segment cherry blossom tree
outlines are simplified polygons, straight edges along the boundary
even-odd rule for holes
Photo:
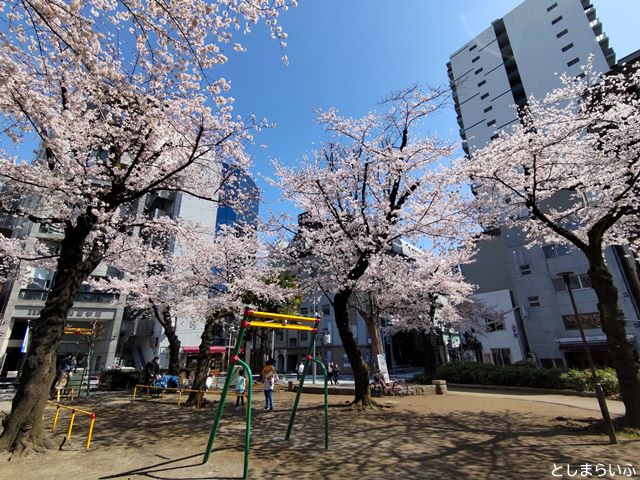
[[[155,309],[154,315],[169,317],[169,327],[175,336],[171,316],[203,330],[192,389],[203,390],[209,366],[209,348],[212,344],[215,328],[223,321],[238,321],[249,297],[252,302],[273,305],[282,305],[296,295],[296,288],[289,288],[271,280],[281,274],[281,268],[272,259],[279,256],[278,248],[270,245],[259,238],[257,228],[250,226],[224,227],[213,235],[206,226],[177,219],[160,231],[156,228],[141,232],[141,236],[144,240],[128,239],[128,244],[140,245],[139,248],[120,248],[120,253],[113,260],[115,264],[127,269],[127,275],[121,279],[115,278],[106,281],[109,288],[129,294],[136,308]],[[156,239],[155,244],[161,245],[172,244],[174,248],[149,248],[148,241],[149,230],[162,235],[164,240]],[[194,403],[198,396],[191,394],[186,404]]]
[[[411,248],[408,253],[402,250],[408,246],[398,243],[398,251],[376,259],[382,263],[372,270],[377,275],[364,277],[359,285],[365,292],[355,292],[353,303],[367,326],[371,340],[372,355],[384,353],[381,335],[382,319],[387,320],[386,330],[390,333],[402,331],[411,331],[424,334],[427,342],[431,342],[429,335],[438,328],[440,323],[459,324],[464,318],[458,308],[467,304],[473,292],[473,287],[462,278],[456,267],[469,259],[469,249],[458,249],[436,252]]]
[[[299,221],[297,244],[300,248],[299,256],[307,277],[326,292],[334,292],[333,301],[337,327],[355,377],[355,404],[371,405],[368,383],[368,368],[352,334],[349,323],[348,306],[354,292],[368,291],[360,286],[369,278],[382,278],[386,263],[380,259],[391,254],[394,243],[402,239],[415,243],[429,241],[432,249],[445,252],[463,240],[466,234],[467,210],[460,192],[439,169],[438,162],[453,153],[452,146],[433,137],[421,137],[413,132],[421,121],[444,103],[444,93],[438,90],[424,92],[415,86],[393,94],[382,104],[389,109],[381,114],[371,113],[360,119],[343,118],[333,109],[319,113],[319,122],[335,136],[329,144],[313,152],[299,168],[288,168],[276,163],[277,171],[285,196],[304,212]]]
[[[177,0],[169,2],[154,0],[31,0],[23,2],[0,2],[0,14],[5,25],[0,30],[0,119],[3,135],[20,145],[35,136],[41,147],[35,162],[21,162],[5,149],[0,154],[0,212],[17,215],[42,225],[55,225],[63,231],[55,278],[48,299],[33,329],[32,340],[10,415],[4,420],[0,448],[17,452],[42,446],[42,416],[55,370],[55,355],[77,287],[98,266],[119,234],[130,232],[139,221],[139,203],[145,195],[161,190],[186,192],[198,198],[215,199],[220,182],[218,165],[223,162],[244,168],[249,161],[242,148],[257,125],[252,119],[244,120],[233,114],[229,81],[215,73],[218,67],[226,63],[231,51],[243,51],[243,46],[236,42],[235,31],[247,33],[255,23],[264,20],[283,47],[287,36],[277,22],[279,13],[289,5],[283,0]],[[38,201],[22,202],[28,195]]]
[[[246,297],[250,294],[254,301],[272,304],[284,304],[297,292],[267,280],[279,274],[279,268],[268,256],[273,254],[273,249],[258,238],[257,233],[253,228],[236,228],[225,228],[212,239],[202,240],[206,236],[200,236],[196,243],[191,243],[187,249],[180,252],[180,262],[187,267],[187,284],[190,291],[185,299],[191,309],[186,309],[186,318],[194,318],[204,310],[199,319],[204,319],[204,327],[199,348],[199,355],[192,388],[202,391],[207,376],[209,364],[209,348],[212,342],[215,325],[225,319],[238,320],[244,309]],[[187,403],[196,402],[196,395],[191,394]]]
[[[547,95],[544,100],[531,99],[522,116],[522,124],[500,134],[499,138],[463,162],[464,172],[476,183],[478,209],[483,212],[482,224],[521,229],[530,240],[571,244],[586,256],[591,285],[598,299],[598,307],[612,362],[617,374],[628,423],[640,427],[640,380],[631,345],[627,342],[624,319],[618,307],[619,295],[605,260],[605,248],[611,245],[628,245],[636,251],[640,200],[640,72],[635,68],[600,77],[585,67],[583,79],[562,76],[563,86]]]

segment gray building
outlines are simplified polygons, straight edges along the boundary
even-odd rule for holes
[[[32,324],[40,315],[40,311],[44,307],[53,278],[53,271],[22,264],[17,274],[2,286],[0,293],[0,376],[16,377],[21,369],[26,356]],[[76,295],[73,306],[67,316],[65,327],[95,328],[95,344],[90,362],[90,370],[99,370],[112,364],[119,355],[118,348],[118,336],[121,326],[126,296],[113,293],[93,291],[87,283],[83,283]],[[0,234],[11,237],[23,238],[27,241],[37,239],[54,247],[61,242],[63,234],[51,226],[43,225],[12,217],[4,216],[0,220]],[[57,354],[59,359],[68,353],[78,354],[79,365],[84,367],[91,340],[89,336],[70,333],[65,333],[60,343]],[[101,264],[92,272],[91,277],[104,277],[120,274],[105,264]]]
[[[580,77],[582,65],[592,56],[595,70],[607,73],[615,64],[615,55],[609,45],[593,5],[584,0],[527,0],[453,53],[447,66],[465,153],[473,157],[474,152],[494,139],[499,131],[519,122],[518,108],[524,106],[531,95],[541,99],[552,89],[562,86],[558,76],[563,73]],[[561,245],[526,245],[519,231],[495,229],[489,239],[482,241],[473,262],[462,267],[465,278],[479,286],[479,296],[490,299],[490,292],[508,291],[511,298],[509,313],[513,314],[512,332],[517,344],[489,331],[482,340],[485,351],[500,352],[500,363],[509,363],[520,357],[528,358],[545,367],[560,366],[585,366],[585,358],[568,293],[557,273],[569,271],[576,272],[571,281],[581,318],[595,361],[607,364],[606,338],[601,330],[596,298],[586,274],[588,265],[585,257],[576,249]],[[613,247],[606,250],[606,258],[620,295],[620,309],[624,315],[629,339],[637,350],[640,333],[640,309],[637,268],[634,257],[622,247]],[[488,354],[485,359],[495,362],[496,355]]]

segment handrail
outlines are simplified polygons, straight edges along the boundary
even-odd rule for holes
[[[197,399],[196,410],[200,411],[200,403],[202,398],[208,394],[213,393],[220,393],[223,391],[221,389],[199,390],[184,388],[164,387],[156,385],[146,385],[138,384],[134,386],[132,401],[136,399],[138,389],[147,389],[147,394],[150,388],[151,389],[161,390],[161,399],[165,400],[164,399],[164,395],[165,391],[174,391],[178,393],[178,400],[177,405],[180,406],[182,398],[182,393],[196,393],[200,394]]]
[[[56,411],[53,422],[51,431],[54,432],[58,421],[60,410],[70,410],[71,414],[70,421],[66,437],[67,442],[70,440],[74,424],[76,414],[79,413],[87,416],[91,418],[86,444],[86,449],[89,449],[91,442],[94,425],[96,417],[96,413],[61,404],[59,402],[47,401],[48,404],[56,404]]]

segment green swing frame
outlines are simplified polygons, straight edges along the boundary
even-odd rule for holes
[[[202,464],[208,463],[222,416],[227,393],[230,387],[233,369],[237,365],[242,366],[248,374],[247,404],[243,479],[248,477],[250,439],[251,433],[252,399],[253,394],[252,381],[252,372],[248,364],[241,360],[238,355],[247,330],[253,328],[278,329],[306,331],[311,333],[308,350],[305,360],[305,367],[296,390],[296,394],[287,430],[285,440],[290,439],[300,398],[303,388],[308,367],[313,363],[320,366],[324,379],[324,439],[325,449],[328,449],[328,433],[329,429],[328,416],[328,376],[326,368],[323,363],[312,355],[317,335],[320,318],[255,311],[247,308],[244,312],[238,335],[231,359],[232,368],[229,368],[209,437]],[[313,326],[304,325],[299,322],[313,323]]]

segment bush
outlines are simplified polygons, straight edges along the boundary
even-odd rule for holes
[[[561,375],[565,388],[580,391],[591,391],[595,390],[595,385],[590,370],[581,370],[571,369]],[[617,377],[615,371],[611,368],[597,368],[596,374],[606,396],[607,395],[613,395],[619,393],[619,386]]]
[[[477,363],[453,363],[438,367],[436,378],[445,380],[450,383],[482,385],[509,386],[554,389],[567,389],[579,391],[594,391],[594,386],[589,370],[570,370],[566,372],[559,369],[543,369],[530,365],[522,364],[505,366]],[[610,368],[597,369],[598,377],[606,395],[613,395],[619,392],[617,377],[614,370]],[[423,374],[415,376],[415,381],[419,383],[431,383],[432,378]]]
[[[144,378],[144,374],[143,370],[124,370],[114,369],[112,370],[106,370],[101,373],[100,377],[99,390],[111,391],[118,390],[127,390],[132,389],[135,385],[143,383]]]

